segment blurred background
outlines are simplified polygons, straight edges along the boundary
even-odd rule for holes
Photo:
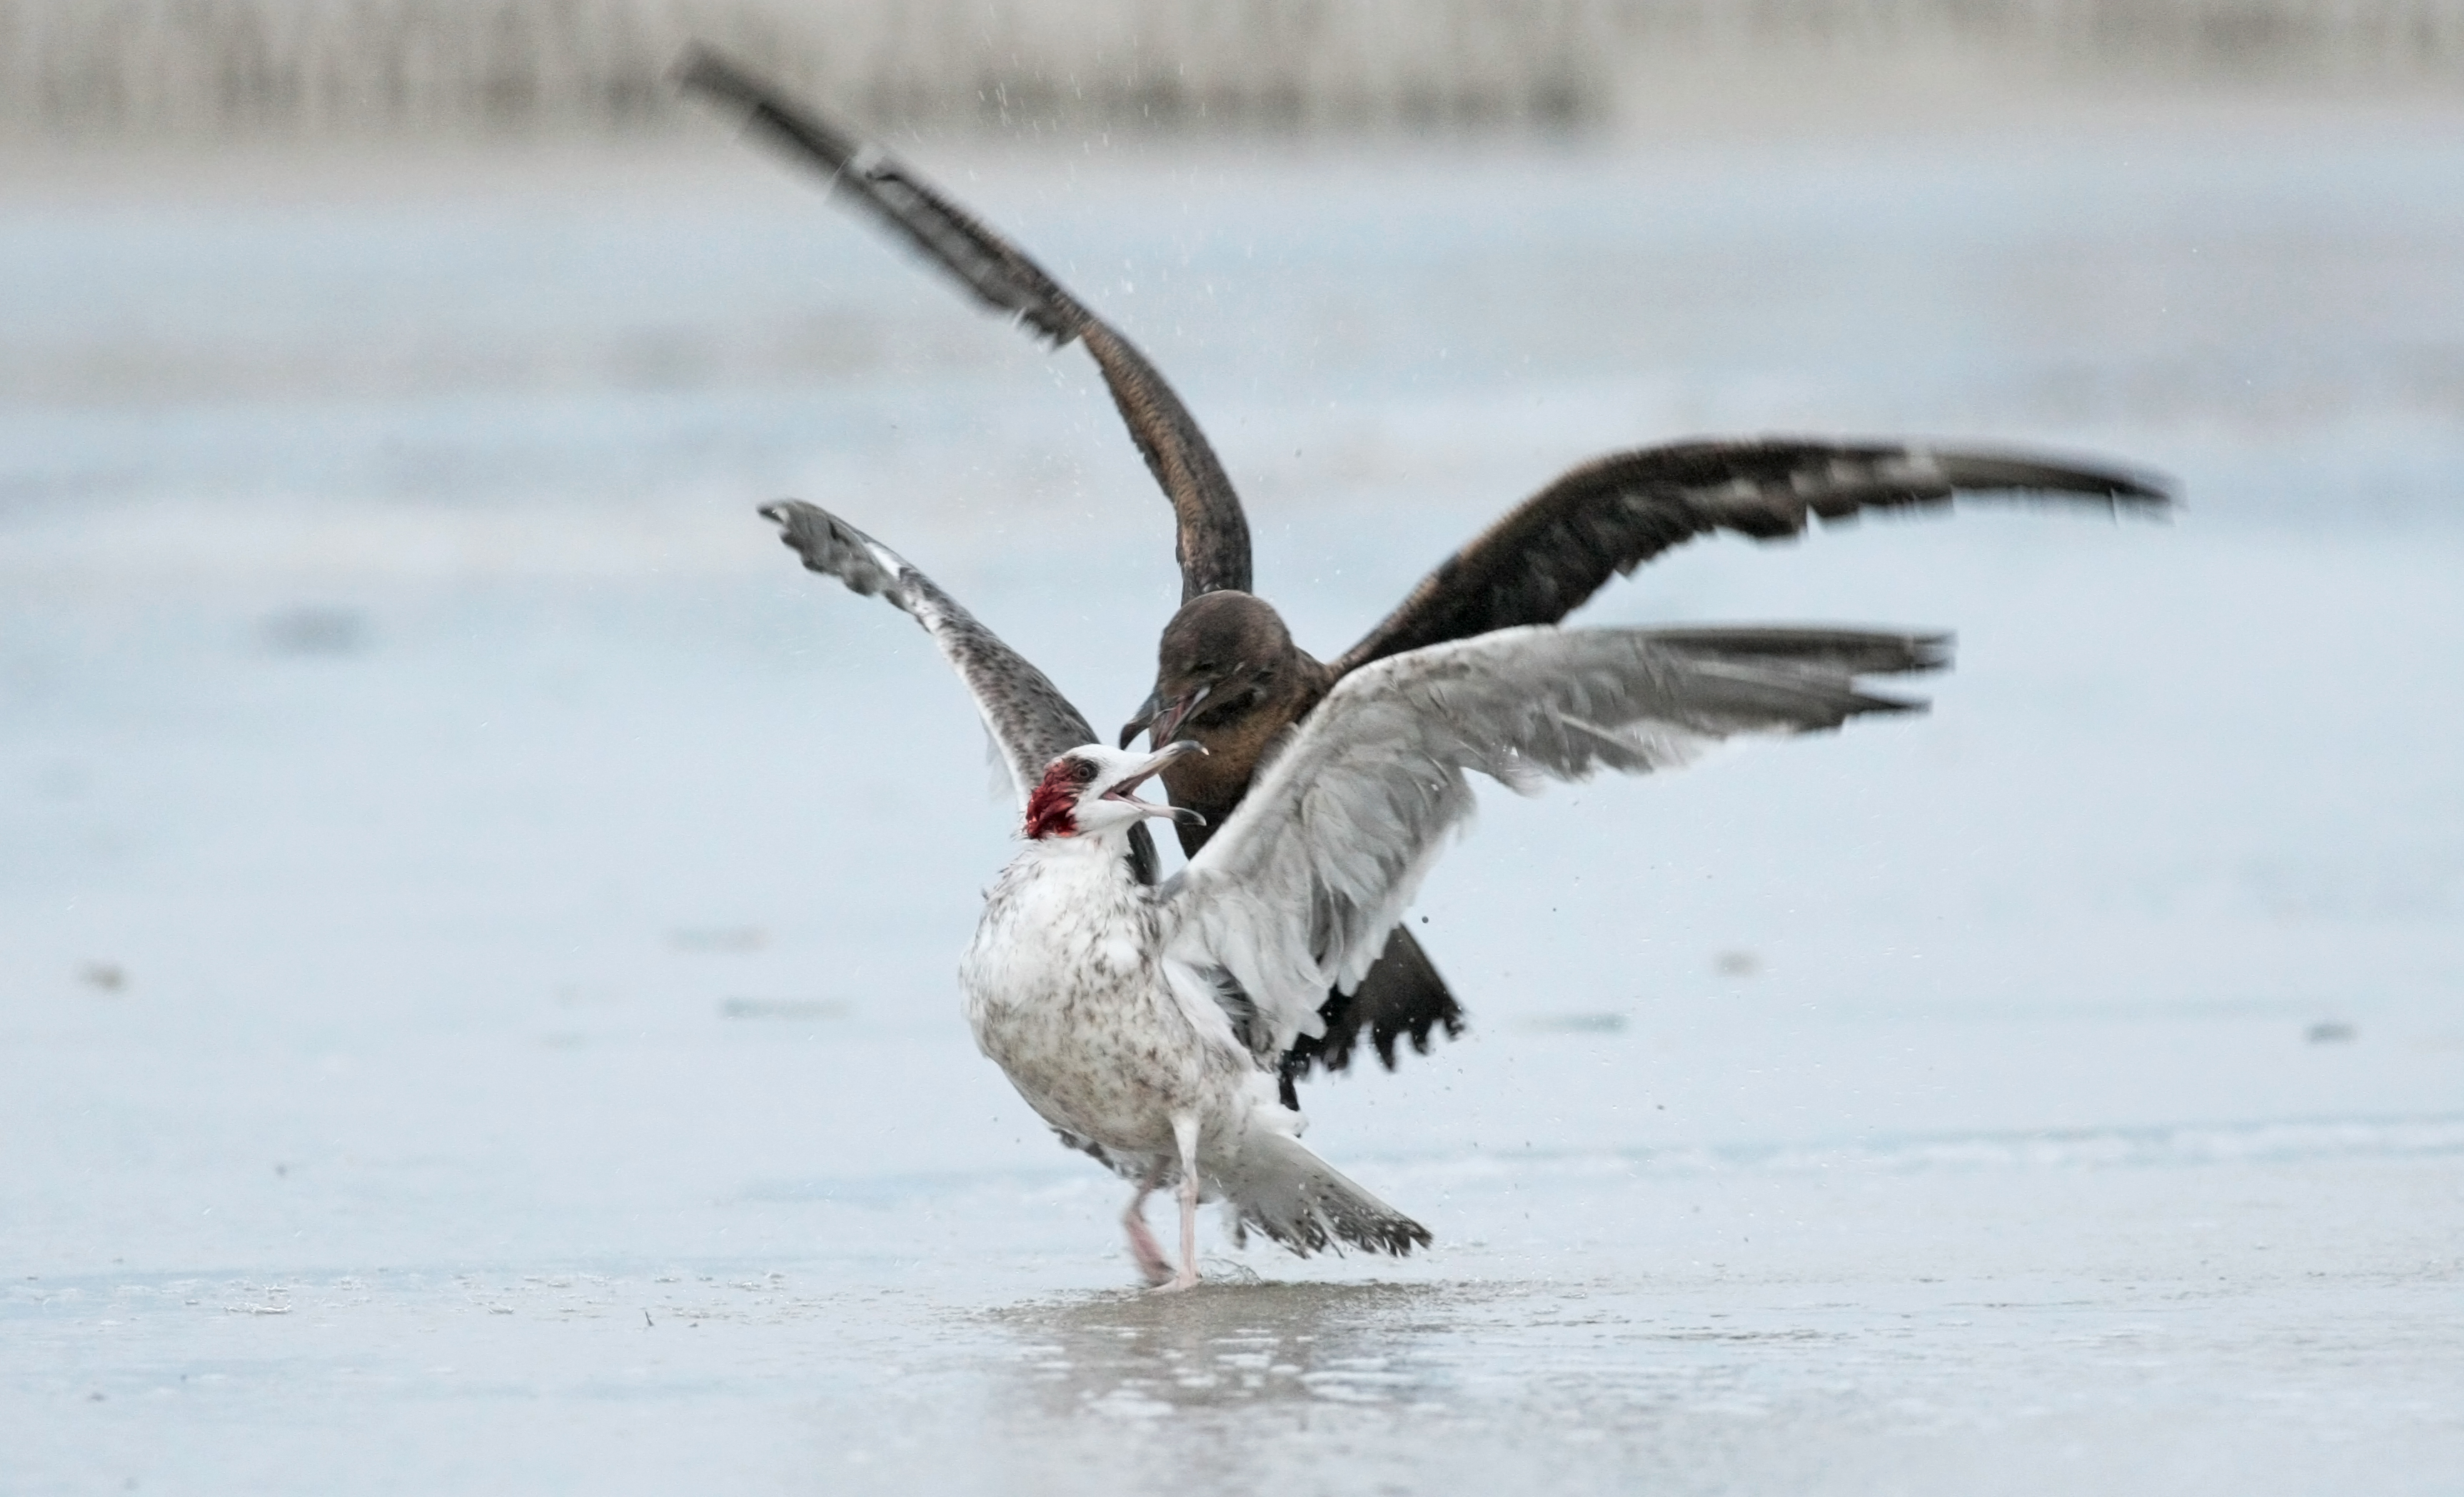
[[[0,1375],[11,1464],[29,1490],[372,1486],[1031,1490],[1552,1481],[1565,1489],[2036,1490],[2161,1479],[2179,1491],[2436,1490],[2464,1461],[2455,1244],[2464,1225],[2464,796],[2453,769],[2464,630],[2464,4],[2441,0],[1493,0],[803,4],[674,0],[0,0]],[[1340,651],[1457,543],[1578,459],[1711,433],[1920,436],[2088,455],[2170,474],[2186,503],[2162,524],[2010,504],[1830,529],[1789,546],[1704,540],[1605,590],[1577,623],[1814,621],[1956,629],[1931,715],[1732,753],[1685,775],[1487,800],[1416,912],[1474,1027],[1434,1055],[1311,1089],[1312,1143],[1437,1231],[1439,1251],[1400,1266],[1215,1254],[1211,1274],[1265,1278],[1178,1311],[1123,1295],[1115,1182],[1051,1145],[965,1036],[952,971],[1012,830],[965,699],[906,618],[799,571],[752,509],[781,494],[816,500],[897,546],[1048,670],[1100,727],[1135,706],[1177,591],[1166,516],[1089,362],[984,317],[787,164],[663,81],[687,39],[702,38],[863,126],[1023,246],[1150,352],[1204,423],[1250,510],[1261,585],[1315,652]]]
[[[1219,131],[1528,126],[1585,129],[1615,120],[1636,96],[1710,74],[1727,83],[1791,66],[1989,84],[2104,82],[2328,84],[2366,92],[2453,83],[2464,50],[2464,7],[2448,0],[1112,0],[989,5],[970,0],[11,0],[0,12],[11,132],[33,138],[70,132],[121,138],[207,132],[266,136],[637,129],[671,123],[678,111],[663,77],[688,37],[760,58],[775,73],[881,123]]]

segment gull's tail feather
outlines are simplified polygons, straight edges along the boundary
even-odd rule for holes
[[[1209,1172],[1246,1227],[1254,1228],[1300,1255],[1348,1246],[1400,1256],[1433,1242],[1428,1230],[1382,1201],[1331,1167],[1285,1129],[1262,1116],[1254,1119],[1232,1161]]]

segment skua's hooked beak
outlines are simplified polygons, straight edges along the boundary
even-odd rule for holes
[[[1136,715],[1122,728],[1118,747],[1126,748],[1140,732],[1152,731],[1151,741],[1170,743],[1182,723],[1211,694],[1211,685],[1202,685],[1167,703],[1159,688],[1140,706]]]

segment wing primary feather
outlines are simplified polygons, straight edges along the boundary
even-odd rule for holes
[[[888,153],[704,47],[688,50],[673,75],[680,85],[744,109],[750,125],[776,143],[824,167],[834,185],[913,248],[946,270],[987,306],[1014,315],[1056,347],[1078,336],[1091,316],[1044,270]]]
[[[2164,479],[2096,464],[1936,446],[1773,438],[1741,442],[1690,442],[1611,454],[1573,469],[1495,522],[1419,583],[1403,604],[1331,666],[1338,675],[1401,651],[1503,628],[1557,622],[1612,579],[1697,536],[1723,531],[1769,541],[1800,536],[1814,519],[1838,524],[1871,510],[1934,509],[1967,496],[2096,504],[2112,513],[2160,514],[2173,501]]]
[[[801,500],[783,500],[760,507],[759,514],[780,526],[781,542],[799,554],[807,569],[836,578],[861,596],[880,596],[917,621],[960,676],[1007,768],[1022,804],[1051,760],[1069,749],[1098,740],[1085,718],[1049,679],[902,557],[840,517]],[[1159,860],[1151,835],[1142,824],[1132,830],[1129,862],[1139,883],[1153,885],[1157,877]]]
[[[759,513],[780,526],[781,541],[799,554],[807,569],[834,577],[861,595],[878,595],[917,620],[963,681],[1006,761],[1022,804],[1052,759],[1070,748],[1096,741],[1090,726],[1049,679],[902,557],[841,518],[804,501],[785,500],[761,507]]]
[[[1955,636],[1947,632],[1908,632],[1785,626],[1660,627],[1652,632],[1663,649],[1717,658],[1783,661],[1851,675],[1913,673],[1946,669],[1951,661]]]
[[[1164,377],[1133,342],[1079,301],[1035,260],[957,205],[893,155],[703,47],[688,51],[674,73],[679,84],[745,111],[750,127],[826,171],[831,184],[917,253],[951,275],[980,303],[1015,317],[1054,347],[1080,341],[1095,361],[1136,448],[1176,513],[1176,554],[1183,576],[1183,601],[1219,589],[1249,590],[1251,583],[1250,538],[1237,495],[1199,424]]]

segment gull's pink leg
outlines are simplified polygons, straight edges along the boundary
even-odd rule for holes
[[[1173,1276],[1172,1266],[1164,1257],[1143,1216],[1144,1202],[1158,1185],[1165,1166],[1160,1161],[1140,1183],[1123,1218],[1133,1256],[1141,1275],[1150,1287],[1161,1287]]]
[[[1196,1116],[1184,1114],[1174,1119],[1175,1134],[1178,1146],[1182,1176],[1178,1192],[1181,1227],[1181,1268],[1170,1283],[1157,1286],[1163,1291],[1180,1291],[1199,1284],[1197,1236],[1199,1189],[1197,1156],[1198,1128]]]

